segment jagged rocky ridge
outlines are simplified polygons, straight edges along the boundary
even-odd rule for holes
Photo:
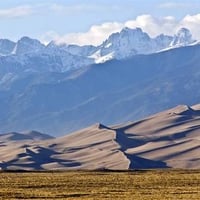
[[[132,29],[128,28],[124,28],[121,32],[110,35],[109,38],[100,45],[96,47],[91,45],[82,46],[66,44],[57,44],[53,41],[46,45],[43,44],[38,40],[27,37],[23,37],[18,41],[16,43],[6,39],[0,39],[0,77],[8,73],[37,72],[64,72],[90,65],[94,63],[102,63],[112,59],[124,59],[139,54],[151,54],[165,49],[191,45],[195,42],[189,30],[185,28],[180,29],[175,36],[160,35],[154,38],[152,38],[140,28]]]

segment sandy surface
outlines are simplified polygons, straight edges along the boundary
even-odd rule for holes
[[[53,138],[37,133],[35,138],[33,133],[29,134],[9,133],[0,136],[0,168],[6,169],[41,170],[74,169],[121,169],[164,168],[168,167],[173,168],[200,168],[200,105],[189,107],[184,105],[180,105],[172,109],[156,114],[137,122],[131,122],[126,124],[109,127],[100,124],[96,124],[90,127],[81,130],[72,134],[57,138]]]

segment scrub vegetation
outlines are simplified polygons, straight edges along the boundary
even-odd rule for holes
[[[104,171],[97,172],[83,171],[53,172],[0,172],[0,199],[55,199],[107,199],[123,199],[146,200],[174,200],[192,200],[192,199],[196,200],[200,199],[200,171],[196,170],[150,170],[146,171],[140,170],[142,171],[128,171],[122,172],[114,171],[110,172]]]

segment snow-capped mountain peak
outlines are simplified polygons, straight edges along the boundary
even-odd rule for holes
[[[132,29],[127,27],[126,27],[122,29],[120,33],[120,35],[127,37],[125,36],[127,36],[131,37],[130,36],[137,38],[145,37],[143,38],[147,39],[150,39],[149,35],[147,33],[143,32],[143,31],[142,29],[137,27],[137,28]]]
[[[40,72],[41,71],[48,71],[65,72],[74,69],[80,68],[95,63],[102,63],[114,59],[124,59],[139,54],[149,54],[189,45],[194,45],[198,43],[193,38],[189,30],[185,28],[181,28],[174,36],[170,36],[162,34],[154,38],[151,37],[140,28],[135,28],[133,29],[125,27],[119,32],[111,34],[101,45],[97,46],[87,45],[83,46],[68,44],[58,44],[54,41],[51,42],[46,46],[38,40],[27,37],[23,37],[15,43],[9,40],[3,39],[0,40],[0,59],[2,59],[3,66],[2,70],[4,73],[11,72],[34,71]],[[6,69],[7,65],[9,69]]]
[[[108,39],[103,42],[97,49],[90,58],[91,57],[94,58],[96,63],[99,63],[99,61],[106,61],[110,59],[122,59],[138,54],[149,54],[154,53],[173,48],[190,45],[194,43],[195,41],[192,37],[192,35],[189,30],[185,28],[181,28],[174,36],[170,36],[162,34],[154,38],[152,38],[140,28],[135,28],[133,29],[126,27],[119,32],[111,34]]]
[[[177,47],[178,46],[186,46],[191,44],[195,42],[195,41],[192,37],[192,35],[189,29],[185,28],[182,28],[178,30],[173,39],[170,45],[170,46],[174,47],[173,46]]]
[[[26,37],[23,37],[19,40],[18,41],[16,44],[12,53],[15,54],[22,54],[33,53],[41,51],[45,48],[45,44],[44,46],[39,40],[28,38],[30,37],[24,36]]]
[[[0,39],[0,54],[3,56],[11,54],[11,53],[13,50],[16,44],[16,43],[10,40],[6,39]]]
[[[149,35],[147,33],[143,32],[141,28],[129,29],[131,28],[126,27],[122,29],[121,32],[112,34],[103,44],[105,45],[110,43],[114,45],[117,45],[114,43],[118,43],[118,46],[125,47],[133,46],[137,46],[140,44],[137,44],[142,42],[142,40],[149,41],[150,39]]]
[[[143,32],[141,28],[132,29],[125,27],[125,28],[121,30],[121,32],[114,33],[110,35],[108,39],[103,42],[97,49],[94,53],[92,57],[96,57],[98,51],[98,60],[94,61],[98,63],[100,59],[101,61],[115,58],[117,59],[121,59],[132,56],[132,55],[139,54],[145,52],[149,53],[151,39],[148,35],[147,33]],[[107,59],[102,59],[99,57],[105,58]]]

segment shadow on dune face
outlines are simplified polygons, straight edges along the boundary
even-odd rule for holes
[[[127,157],[130,161],[129,169],[148,169],[165,168],[169,168],[166,164],[165,162],[152,160],[144,158],[134,155],[126,154]]]
[[[184,110],[180,112],[173,112],[173,114],[179,116],[174,122],[174,126],[183,124],[187,122],[192,121],[199,120],[200,114],[200,110],[195,110],[188,106],[186,106],[185,110]]]
[[[194,143],[198,143],[198,133],[200,129],[199,120],[200,122],[200,109],[198,110],[193,109],[187,106],[183,105],[158,114],[151,117],[135,123],[129,124],[120,128],[112,129],[116,131],[116,141],[121,147],[120,149],[129,160],[130,162],[129,169],[160,168],[169,168],[166,162],[171,159],[175,159],[180,156],[180,157],[186,155],[190,153],[192,157],[197,154],[192,155],[192,151],[196,152],[200,149],[200,145]],[[137,151],[141,153],[130,153],[132,148],[136,148],[141,146],[141,150],[143,145],[146,146],[150,145],[149,142],[157,143],[166,142],[165,146],[159,146],[152,149],[142,150]],[[150,155],[156,152],[159,152],[160,150],[166,152],[157,157],[159,160],[148,159],[145,157],[141,157],[144,153],[148,153]],[[134,134],[134,127],[135,125],[137,130],[137,125],[142,125],[140,126],[142,133],[140,136],[140,131],[136,134]],[[178,145],[186,145],[185,149],[177,151]],[[192,160],[188,157],[187,159],[188,163]],[[190,142],[194,145],[190,147],[186,144],[191,145]],[[168,153],[168,148],[172,151]],[[144,130],[142,128],[143,123],[144,125]],[[163,122],[160,125],[159,122]],[[149,129],[147,128],[149,125]]]
[[[195,110],[188,106],[186,106],[186,109],[181,112],[177,113],[174,114],[176,114],[184,116],[187,116],[191,118],[196,116],[200,116],[200,110]]]
[[[127,149],[132,148],[145,144],[144,140],[129,138],[129,136],[128,138],[129,134],[125,134],[124,131],[124,129],[117,129],[115,130],[116,132],[116,140],[119,145],[120,143],[121,149],[122,151],[126,151]],[[132,138],[133,137],[137,135],[131,134]]]
[[[14,168],[24,168],[25,171],[27,167],[28,168],[32,168],[35,170],[43,170],[45,169],[41,166],[45,164],[57,163],[62,166],[66,168],[71,167],[76,167],[81,166],[81,163],[71,160],[66,160],[57,158],[53,158],[53,156],[60,154],[60,153],[54,151],[46,148],[40,147],[39,146],[36,153],[28,148],[24,149],[27,151],[24,153],[18,154],[17,158],[9,161],[0,163],[0,166],[2,170],[6,170],[11,166]],[[19,161],[20,159],[24,159],[23,158],[27,160],[24,163]]]
[[[121,150],[129,160],[130,162],[129,169],[147,169],[164,168],[169,168],[166,164],[165,162],[152,160],[140,157],[136,155],[132,154],[127,154],[125,151],[130,148],[132,148],[145,144],[145,142],[141,140],[128,138],[128,135],[124,133],[124,130],[122,129],[117,129],[116,132],[116,141],[121,147],[120,151]]]

